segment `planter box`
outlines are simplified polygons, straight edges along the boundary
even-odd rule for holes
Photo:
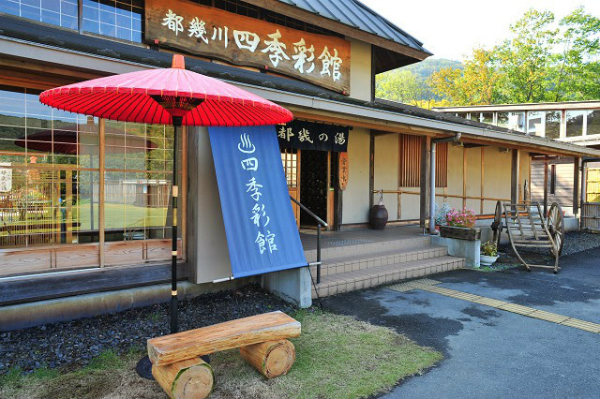
[[[440,233],[441,237],[451,238],[463,240],[472,241],[479,240],[481,236],[481,232],[480,228],[470,228],[450,226],[440,226]]]

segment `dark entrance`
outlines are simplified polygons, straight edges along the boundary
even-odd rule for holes
[[[324,220],[327,220],[327,203],[328,181],[328,152],[324,151],[307,150],[302,152],[300,173],[301,171],[300,197],[303,204]],[[300,212],[300,226],[313,227],[317,224],[306,212]]]

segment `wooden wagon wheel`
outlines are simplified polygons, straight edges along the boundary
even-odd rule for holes
[[[502,206],[501,201],[497,201],[495,210],[494,219],[491,225],[491,228],[493,232],[493,242],[495,242],[498,248],[500,240],[503,227],[502,222]]]
[[[564,229],[563,212],[561,207],[558,203],[554,202],[551,206],[548,212],[547,222],[547,226],[551,236],[555,244],[556,256],[560,256],[563,247],[564,241]]]

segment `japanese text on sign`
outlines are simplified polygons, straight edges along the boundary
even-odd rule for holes
[[[267,252],[272,253],[278,250],[276,242],[276,234],[271,232],[268,228],[270,221],[270,217],[267,212],[265,204],[261,201],[263,185],[257,181],[253,172],[258,172],[259,164],[258,159],[252,155],[256,152],[256,147],[252,142],[248,134],[242,133],[237,148],[242,157],[240,163],[243,170],[250,172],[249,177],[245,186],[245,191],[253,201],[253,205],[249,212],[249,220],[256,228],[256,238],[254,242],[258,250],[261,255]]]
[[[349,86],[349,59],[350,47],[348,42],[340,38],[306,32],[204,6],[183,2],[172,2],[166,7],[157,0],[148,0],[146,5],[147,33],[147,40],[158,40],[172,46],[194,51],[218,56],[239,64],[251,64],[291,73],[312,81],[317,81],[325,86],[347,91]]]

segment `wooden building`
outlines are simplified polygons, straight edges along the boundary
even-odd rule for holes
[[[382,191],[391,224],[426,224],[432,205],[429,200],[432,172],[430,157],[435,154],[435,202],[445,201],[458,208],[471,208],[482,217],[493,212],[497,200],[522,201],[524,183],[529,177],[531,155],[576,157],[600,156],[597,150],[375,98],[374,85],[376,74],[423,60],[430,55],[422,43],[358,1],[220,0],[121,0],[110,2],[95,0],[51,0],[33,3],[22,0],[5,0],[0,17],[0,321],[23,316],[22,305],[100,293],[111,295],[96,312],[127,308],[163,300],[152,288],[168,280],[169,237],[168,202],[164,184],[170,184],[172,128],[121,123],[58,111],[40,105],[38,95],[42,90],[91,78],[170,65],[172,52],[184,52],[188,69],[230,82],[291,109],[296,119],[292,124],[277,127],[290,194],[324,219],[333,231],[366,227],[371,207]],[[180,185],[183,197],[180,243],[181,275],[187,277],[191,292],[227,287],[217,282],[229,277],[227,265],[215,260],[226,248],[222,225],[208,209],[218,209],[219,204],[208,139],[204,128],[184,129],[180,148],[182,165]],[[299,227],[314,227],[314,221],[295,208]],[[47,320],[69,317],[58,312]],[[432,146],[438,139],[454,141]],[[88,298],[91,308],[101,303]]]
[[[512,104],[508,105],[492,105],[436,108],[437,111],[471,120],[506,128],[533,136],[543,137],[596,149],[600,148],[600,101],[572,101],[569,102]],[[588,194],[588,187],[595,189],[595,181],[588,181],[588,167],[595,165],[588,163],[594,159],[584,161],[581,165],[574,165],[575,158],[571,157],[532,154],[530,183],[532,201],[542,202],[559,202],[568,214],[575,215],[578,207],[577,202],[589,202],[588,197],[594,199],[593,192]],[[574,181],[577,176],[582,176],[581,197],[575,200],[574,189],[578,183]]]

